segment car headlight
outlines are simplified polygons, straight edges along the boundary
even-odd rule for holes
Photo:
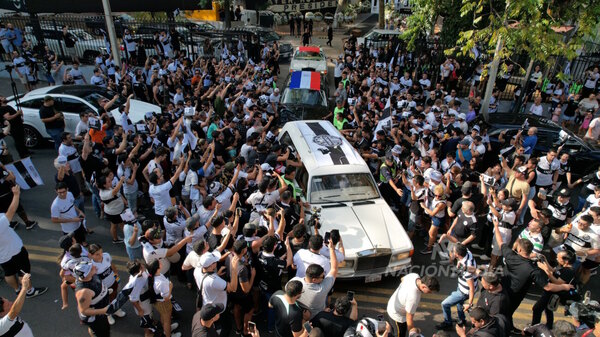
[[[390,263],[394,263],[408,258],[412,256],[414,251],[415,250],[409,250],[411,251],[397,253],[393,254],[390,260]]]
[[[348,269],[352,269],[354,266],[355,261],[353,260],[345,260],[341,262],[338,267],[341,268]]]

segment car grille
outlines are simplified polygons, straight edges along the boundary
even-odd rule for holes
[[[292,50],[292,48],[291,44],[290,44],[284,43],[286,44],[281,44],[280,47],[280,51],[283,52],[288,52]]]
[[[381,252],[383,253],[378,253],[368,256],[358,257],[357,262],[356,271],[360,271],[371,270],[375,269],[384,268],[388,266],[391,256],[391,252]]]

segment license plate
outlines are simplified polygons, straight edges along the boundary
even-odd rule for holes
[[[369,283],[376,282],[380,281],[382,279],[382,275],[380,274],[374,274],[376,275],[371,275],[365,276],[365,283]]]

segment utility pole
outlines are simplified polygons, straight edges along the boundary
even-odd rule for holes
[[[119,46],[117,42],[117,38],[113,20],[112,13],[109,0],[102,0],[103,7],[106,24],[111,48],[111,51],[115,65],[122,67],[121,63],[120,50]]]
[[[489,117],[488,111],[489,109],[489,105],[496,79],[499,66],[500,58],[500,52],[503,46],[503,41],[502,36],[499,36],[496,47],[493,60],[488,71],[488,79],[485,91],[484,97],[481,108],[481,112],[485,120],[487,121]]]
[[[377,0],[378,2],[378,23],[379,29],[384,29],[385,27],[385,0]]]

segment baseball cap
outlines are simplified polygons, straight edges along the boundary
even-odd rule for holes
[[[466,195],[467,194],[471,194],[472,188],[472,184],[470,181],[466,181],[461,188],[461,193]]]
[[[207,321],[212,319],[217,315],[224,311],[224,307],[223,304],[219,303],[210,303],[212,304],[208,304],[204,305],[200,311],[200,316],[202,320]]]
[[[69,249],[72,245],[72,241],[73,233],[72,231],[71,233],[64,235],[59,239],[59,247],[63,249],[65,251]]]
[[[58,156],[56,160],[57,160],[57,164],[62,165],[66,164],[68,160],[67,161],[67,157],[61,155],[59,156]]]
[[[394,157],[392,153],[390,152],[391,153],[387,153],[385,157],[386,160],[388,161],[392,161],[392,162],[394,161]]]
[[[275,88],[274,91],[275,93],[279,93],[280,92],[279,88]]]
[[[432,126],[430,124],[426,124],[423,128],[424,130],[428,130],[430,131],[432,130]]]
[[[525,166],[521,166],[517,168],[517,172],[522,173],[524,174],[527,170],[527,167]]]
[[[93,267],[91,261],[80,261],[74,268],[73,272],[79,279],[83,279],[87,277],[90,273]]]
[[[480,132],[480,128],[479,125],[474,125],[476,126],[473,126],[472,130],[474,130],[478,132],[478,133]]]
[[[224,169],[227,171],[233,171],[235,168],[236,164],[233,162],[228,162],[224,165]]]
[[[466,146],[470,145],[470,143],[468,139],[464,139],[460,141],[460,145],[468,145]]]
[[[396,145],[392,148],[391,152],[394,154],[401,154],[402,150],[402,146],[400,145]]]
[[[460,120],[464,120],[466,119],[466,115],[463,113],[459,113],[458,115],[458,119]]]
[[[437,181],[441,181],[442,177],[442,173],[438,172],[440,171],[434,170],[430,175],[430,179],[433,180]]]
[[[261,169],[264,171],[272,171],[273,169],[273,167],[268,163],[265,163],[261,164]]]
[[[200,264],[203,268],[207,268],[220,260],[221,255],[218,251],[214,251],[212,252],[208,252],[202,255],[199,260]]]
[[[558,192],[558,196],[565,197],[570,197],[570,194],[568,189],[562,188],[564,189],[562,189]]]
[[[209,193],[213,195],[217,194],[221,189],[221,183],[217,181],[214,181],[210,184],[209,189]]]
[[[48,95],[47,95],[46,96],[45,95],[43,99],[46,103],[46,101],[54,101],[54,98],[52,96]]]

